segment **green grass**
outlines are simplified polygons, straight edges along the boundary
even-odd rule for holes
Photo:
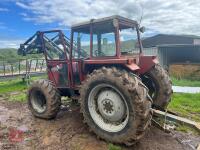
[[[26,92],[22,92],[22,93],[15,95],[10,95],[8,99],[10,100],[8,101],[12,101],[25,102],[26,100]]]
[[[168,107],[169,110],[175,112],[181,116],[184,117],[197,121],[200,121],[200,93],[196,94],[188,94],[174,93],[171,101]]]
[[[108,145],[108,150],[122,150],[122,148],[118,146],[111,144]]]
[[[21,79],[18,79],[14,80],[9,80],[0,82],[0,94],[8,93],[10,92],[17,91],[21,91],[26,89],[27,88],[26,83],[27,82],[23,82]]]
[[[196,87],[200,87],[200,80],[194,80],[182,79],[180,80],[173,77],[171,77],[173,85],[180,86],[185,86]]]
[[[22,91],[27,89],[27,83],[22,81],[22,79],[20,78],[16,78],[18,79],[13,79],[2,81],[0,81],[0,94],[2,94],[18,91]],[[32,76],[31,81],[37,80],[42,78],[46,78],[46,76],[36,76],[38,77],[33,77]]]
[[[177,131],[180,131],[186,133],[193,133],[195,135],[200,135],[200,133],[195,129],[193,127],[187,126],[183,124],[181,125],[182,124],[178,124],[178,126],[176,128]]]

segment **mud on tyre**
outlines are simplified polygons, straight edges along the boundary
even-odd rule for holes
[[[96,70],[93,71],[82,84],[80,92],[81,96],[81,111],[83,114],[84,120],[88,125],[91,131],[97,134],[97,136],[109,142],[116,143],[123,143],[127,145],[132,145],[137,141],[143,136],[151,121],[152,116],[151,109],[151,105],[152,103],[150,99],[148,99],[147,93],[148,93],[147,89],[143,84],[138,77],[132,76],[125,71],[122,71],[115,68],[107,68],[103,67],[102,69]]]
[[[168,74],[161,66],[157,64],[152,68],[148,72],[141,76],[143,83],[148,87],[149,91],[149,95],[152,97],[153,101],[153,105],[154,107],[162,110],[166,109],[167,106],[171,99],[172,91],[172,83]]]
[[[61,98],[59,93],[51,81],[47,80],[37,80],[39,81],[35,81],[31,86],[28,91],[27,98],[28,96],[28,105],[33,115],[39,118],[50,119],[55,118],[60,108],[61,102]]]

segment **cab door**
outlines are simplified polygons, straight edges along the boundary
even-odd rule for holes
[[[64,88],[69,87],[69,64],[68,54],[70,54],[66,51],[69,49],[65,46],[64,42],[63,33],[60,31],[49,31],[43,33],[43,43],[45,51],[44,50],[47,63],[47,68],[48,76],[49,80],[53,81],[58,88]]]

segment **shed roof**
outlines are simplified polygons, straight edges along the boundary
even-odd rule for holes
[[[189,47],[200,48],[200,45],[188,44],[160,44],[162,45],[157,45],[158,48],[163,48],[163,47],[167,48],[171,48],[184,47]]]
[[[160,45],[168,45],[185,44],[194,44],[194,39],[200,39],[200,36],[192,35],[178,35],[162,34],[157,34],[159,35],[155,35],[155,36],[143,39],[142,42],[144,47],[152,47]]]

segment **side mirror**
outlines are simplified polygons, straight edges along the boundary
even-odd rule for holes
[[[141,33],[144,33],[146,29],[145,28],[143,25],[142,27],[139,28],[141,29],[139,29]]]

